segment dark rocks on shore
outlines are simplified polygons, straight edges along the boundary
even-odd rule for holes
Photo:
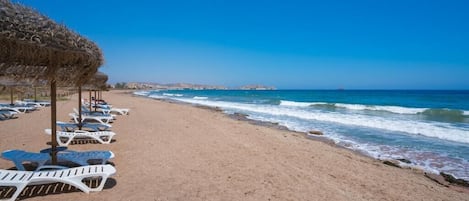
[[[312,130],[308,132],[309,134],[320,135],[324,135],[323,132],[315,130]]]
[[[241,121],[246,121],[254,125],[264,126],[266,127],[275,128],[281,130],[290,130],[285,126],[279,125],[279,123],[275,122],[270,122],[253,120],[248,118],[249,115],[241,113],[232,113],[234,114],[230,114],[229,117]]]
[[[237,120],[243,120],[245,121],[250,119],[246,118],[249,116],[247,114],[239,113],[236,112],[236,113],[230,115],[231,117]]]
[[[449,187],[450,185],[457,186],[465,187],[469,187],[469,181],[468,181],[461,179],[457,179],[453,176],[449,174],[443,173],[445,172],[440,172],[440,174],[425,173],[424,175],[428,178],[444,186]]]
[[[399,161],[409,164],[411,164],[411,161],[407,159],[402,158],[400,159],[396,159]]]
[[[437,183],[447,187],[449,187],[450,183],[445,180],[445,178],[440,175],[429,173],[424,172],[426,173],[424,173],[425,177],[426,177],[436,182]]]
[[[394,167],[401,168],[400,164],[399,166],[399,161],[391,160],[387,160],[383,161],[383,163],[384,164]]]
[[[448,187],[451,185],[456,186],[469,187],[469,181],[467,181],[463,179],[458,179],[451,175],[440,171],[440,175],[426,172],[424,170],[413,168],[410,169],[419,170],[418,172],[423,172],[424,176],[442,185]],[[403,168],[400,163],[401,162],[408,164],[411,164],[411,161],[407,159],[397,159],[395,160],[385,160],[384,159],[383,164],[399,168]]]
[[[218,107],[214,107],[201,105],[196,105],[196,107],[204,109],[206,109],[217,112],[221,112],[223,111],[222,109]]]
[[[453,176],[449,174],[447,174],[443,172],[441,172],[440,175],[447,181],[452,184],[461,185],[459,186],[469,187],[469,182],[462,179],[457,179]]]

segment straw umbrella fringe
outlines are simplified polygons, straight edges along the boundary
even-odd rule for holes
[[[56,23],[45,16],[30,8],[5,0],[0,0],[0,76],[8,76],[18,80],[27,78],[35,80],[47,80],[51,88],[51,119],[52,133],[51,137],[52,147],[51,155],[53,164],[56,164],[57,143],[56,138],[56,85],[70,85],[79,86],[83,84],[97,72],[97,68],[103,64],[103,56],[101,51],[97,45],[91,41]]]

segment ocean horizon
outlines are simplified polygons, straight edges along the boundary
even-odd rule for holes
[[[151,98],[173,100],[193,104],[221,108],[226,114],[243,113],[251,120],[277,123],[291,130],[306,133],[312,130],[317,130],[324,133],[323,138],[329,139],[339,146],[350,149],[380,160],[390,160],[405,159],[411,162],[407,164],[402,162],[402,166],[413,166],[420,167],[429,172],[436,173],[443,172],[465,180],[469,180],[469,101],[469,90],[315,90],[297,89],[293,90],[277,89],[279,90],[154,90],[133,92],[134,94]]]

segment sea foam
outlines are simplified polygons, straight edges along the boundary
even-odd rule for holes
[[[205,100],[209,98],[207,97],[202,97],[197,96],[193,97],[193,99],[200,100]]]
[[[176,94],[168,93],[163,93],[163,96],[176,97],[181,97],[184,95],[180,94]]]
[[[269,105],[260,105],[237,103],[218,101],[200,100],[180,98],[176,98],[177,100],[191,103],[224,108],[229,109],[241,110],[245,112],[254,112],[280,116],[288,116],[307,120],[324,121],[338,123],[346,125],[359,126],[380,129],[424,136],[465,143],[469,143],[469,130],[455,127],[447,123],[443,123],[402,120],[396,118],[392,119],[388,118],[355,114],[348,114],[332,112],[310,111],[299,108],[295,108],[281,107]]]
[[[417,114],[423,112],[429,108],[412,108],[396,106],[387,106],[371,105],[353,104],[337,103],[315,102],[300,102],[281,100],[280,105],[284,106],[301,107],[321,107],[338,108],[342,108],[352,110],[365,110],[384,111],[399,114]]]
[[[150,91],[137,91],[132,93],[135,95],[142,96],[148,96],[149,93],[150,95]]]

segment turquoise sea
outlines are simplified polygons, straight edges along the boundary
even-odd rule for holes
[[[324,137],[333,140],[336,144],[362,153],[378,159],[407,159],[411,161],[410,166],[420,166],[431,172],[444,172],[469,181],[469,91],[396,90],[275,90],[267,91],[245,90],[167,90],[165,91],[145,91],[135,92],[136,95],[146,96],[150,98],[175,100],[193,104],[197,104],[222,108],[227,113],[246,113],[250,119],[262,121],[275,122],[296,131],[305,132],[312,130],[319,130],[324,133]]]

